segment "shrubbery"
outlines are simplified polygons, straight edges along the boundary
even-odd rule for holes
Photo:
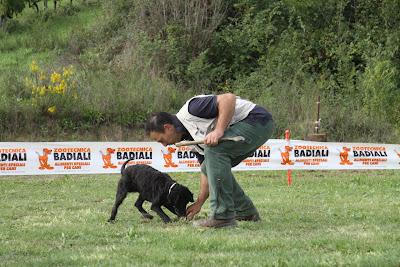
[[[285,128],[291,128],[297,138],[302,138],[310,132],[316,115],[316,96],[322,96],[322,125],[329,134],[331,140],[346,141],[398,141],[400,124],[399,108],[400,96],[398,72],[400,67],[399,56],[399,38],[400,5],[392,1],[353,1],[349,0],[333,1],[253,1],[249,0],[221,1],[215,13],[208,13],[208,18],[218,17],[217,24],[207,30],[206,24],[202,29],[208,33],[207,37],[195,34],[187,21],[196,16],[199,11],[192,10],[180,16],[184,6],[198,1],[165,0],[165,4],[181,8],[179,13],[159,5],[157,1],[136,2],[128,16],[133,27],[128,28],[134,33],[137,47],[151,58],[152,66],[184,88],[193,89],[198,93],[231,91],[266,105],[275,116],[278,126],[277,135],[282,134]],[[136,34],[138,28],[142,34]],[[196,42],[203,46],[195,46]]]
[[[241,0],[227,1],[169,0],[161,1],[115,0],[102,2],[102,18],[92,25],[75,27],[67,40],[60,38],[57,33],[49,33],[47,39],[38,32],[32,41],[39,51],[59,50],[74,63],[81,98],[71,100],[70,106],[79,105],[60,116],[45,116],[65,129],[90,128],[106,125],[122,125],[133,128],[141,126],[148,113],[157,110],[177,111],[185,99],[194,94],[232,92],[266,106],[273,114],[277,125],[276,136],[280,138],[286,128],[291,128],[294,138],[302,138],[311,132],[316,118],[316,98],[321,95],[321,110],[322,130],[327,132],[330,140],[345,141],[400,142],[400,75],[400,3],[396,1],[352,0],[326,1],[312,0],[304,1],[282,0]],[[17,91],[25,85],[21,79],[11,80],[5,74],[4,79],[25,104],[26,93]],[[63,13],[46,15],[46,24],[57,18],[79,11],[69,6]],[[14,23],[15,31],[24,29],[24,25]],[[11,45],[5,42],[0,48],[7,51]],[[44,107],[31,114],[43,114]],[[58,69],[68,65],[60,62]]]

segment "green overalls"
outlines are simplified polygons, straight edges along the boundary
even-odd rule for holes
[[[231,168],[237,165],[243,160],[250,156],[271,137],[273,130],[274,124],[271,119],[265,126],[258,123],[254,125],[242,121],[232,125],[225,130],[224,137],[243,136],[246,140],[237,142],[229,141],[222,142],[215,146],[205,147],[204,154],[205,158],[201,166],[201,170],[208,178],[210,198],[210,203],[211,217],[215,219],[231,219],[237,216],[249,216],[257,213],[257,210],[251,200],[244,192],[232,174]]]

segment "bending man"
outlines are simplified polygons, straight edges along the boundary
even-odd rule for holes
[[[195,225],[202,227],[211,227],[216,228],[236,225],[236,220],[259,221],[260,217],[256,207],[237,182],[232,173],[231,169],[253,153],[271,137],[273,129],[273,122],[271,114],[262,107],[229,93],[218,95],[202,95],[193,97],[186,102],[177,114],[172,114],[165,112],[153,113],[146,123],[146,133],[154,140],[161,143],[165,146],[177,143],[183,140],[204,140],[204,145],[197,145],[193,147],[201,166],[200,191],[196,202],[187,208],[187,218],[192,219],[201,209],[206,200],[210,195],[210,204],[211,216],[206,220],[195,222]],[[233,137],[242,135],[246,140],[237,142],[227,141],[219,143],[221,137]]]

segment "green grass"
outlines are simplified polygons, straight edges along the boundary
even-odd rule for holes
[[[118,175],[87,175],[24,177],[0,177],[0,261],[3,266],[92,266],[96,265],[113,266],[281,266],[400,266],[400,171],[356,171],[355,172],[328,171],[322,172],[312,171],[294,172],[294,184],[289,188],[286,183],[285,172],[237,172],[236,178],[257,206],[263,219],[261,223],[240,222],[238,227],[232,229],[204,230],[194,228],[191,223],[183,220],[164,225],[157,216],[151,221],[142,220],[133,204],[138,194],[131,194],[121,206],[115,224],[106,224],[113,203]],[[198,191],[197,173],[173,173],[173,177],[179,182],[188,186],[196,195]],[[208,206],[207,202],[198,218],[207,217]]]
[[[13,141],[61,140],[128,140],[128,136],[137,141],[143,136],[141,126],[149,113],[158,109],[166,111],[177,110],[185,100],[193,95],[190,91],[178,90],[175,84],[149,70],[144,70],[147,66],[146,60],[141,60],[139,65],[135,63],[137,50],[125,37],[109,37],[102,33],[107,26],[102,24],[105,18],[105,11],[101,1],[90,1],[89,6],[80,1],[74,1],[73,9],[69,5],[69,1],[62,2],[63,7],[56,11],[50,10],[38,14],[29,8],[12,20],[11,34],[0,30],[0,140],[4,141],[8,140]],[[26,78],[33,78],[30,68],[32,61],[36,61],[45,74],[62,71],[63,67],[74,65],[74,79],[77,83],[78,99],[49,94],[37,99],[31,94],[32,88],[26,85]],[[113,49],[120,50],[119,46],[125,47],[115,62],[103,61],[104,54],[110,53],[115,56]],[[47,109],[51,106],[56,106],[57,112],[49,116]],[[110,33],[119,30],[120,26],[109,29]],[[129,30],[121,31],[121,36],[127,35]],[[6,127],[13,123],[13,127]]]
[[[19,69],[29,69],[30,63],[34,60],[41,62],[47,62],[51,63],[55,61],[66,46],[73,30],[84,26],[88,27],[97,20],[101,13],[101,9],[97,6],[92,6],[88,7],[84,5],[78,5],[81,10],[72,16],[56,14],[51,8],[48,13],[53,15],[46,21],[41,19],[43,9],[40,5],[41,13],[37,14],[32,8],[26,8],[23,13],[14,19],[18,25],[19,29],[15,32],[8,34],[0,31],[0,53],[1,57],[0,64],[0,70],[4,70],[12,68]]]

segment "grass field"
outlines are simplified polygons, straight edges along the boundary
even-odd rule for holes
[[[240,222],[237,228],[213,230],[195,229],[191,223],[183,220],[164,225],[158,217],[149,222],[141,219],[133,204],[137,195],[132,193],[122,205],[115,224],[106,223],[113,203],[118,175],[107,175],[16,177],[0,177],[0,266],[210,266],[400,266],[400,171],[383,171],[358,171],[350,172],[330,171],[320,172],[312,171],[294,172],[294,185],[287,187],[284,172],[237,172],[236,177],[258,208],[263,219],[261,223]],[[177,181],[188,186],[196,195],[198,191],[198,179],[195,173],[171,174]],[[207,202],[198,218],[207,217],[208,206]]]
[[[81,5],[82,10],[74,16],[56,16],[47,22],[36,22],[31,24],[25,20],[37,19],[37,15],[32,9],[27,8],[22,15],[15,19],[20,22],[22,29],[18,33],[8,34],[0,33],[4,35],[0,45],[0,52],[2,56],[2,60],[0,60],[0,70],[6,70],[12,68],[18,68],[29,69],[29,65],[33,60],[41,62],[53,62],[66,45],[71,35],[71,31],[80,25],[88,25],[95,20],[99,13],[99,8],[88,8]]]

